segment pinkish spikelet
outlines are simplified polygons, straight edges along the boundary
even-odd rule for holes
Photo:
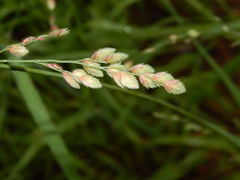
[[[113,72],[112,77],[114,80],[118,85],[119,86],[124,89],[124,88],[133,89],[138,89],[139,87],[138,81],[137,81],[136,77],[127,72],[120,71],[115,73],[114,74]]]
[[[57,30],[52,31],[47,35],[51,36],[57,36],[57,35],[59,31],[59,29],[55,29]]]
[[[170,80],[174,80],[173,76],[170,74],[166,72],[161,72],[154,74],[152,77],[152,81],[158,86],[164,86],[164,83]]]
[[[80,89],[80,87],[79,83],[78,83],[70,72],[69,72],[66,71],[62,73],[63,77],[68,84],[73,87],[73,88]]]
[[[106,57],[112,54],[114,54],[114,53],[116,49],[114,48],[106,47],[108,48],[104,48],[100,49],[94,53],[91,57],[91,59],[95,61],[99,61],[99,60],[101,61],[102,60]]]
[[[55,69],[58,69],[62,70],[63,69],[60,65],[53,63],[53,65]]]
[[[12,54],[18,57],[22,57],[29,53],[29,51],[26,47],[22,45],[16,44],[17,45],[12,45],[8,47],[8,51]]]
[[[77,69],[72,72],[74,76],[79,76],[88,74],[82,69]]]
[[[83,75],[87,75],[87,73],[82,69],[77,69],[73,71],[72,74],[75,80],[79,82],[80,84],[81,82],[79,78]]]
[[[154,73],[155,71],[150,65],[144,64],[138,64],[130,68],[130,71],[135,74],[139,74],[140,75],[146,73]]]
[[[67,34],[69,34],[70,30],[69,30],[66,28],[62,29],[60,29],[57,35],[59,36],[63,36]]]
[[[54,69],[58,69],[62,70],[63,68],[59,65],[55,63],[50,63],[45,65],[47,65],[47,66]]]
[[[104,74],[103,74],[102,70],[100,70],[101,67],[99,63],[93,62],[88,60],[84,60],[83,63],[87,65],[93,66],[94,67],[85,66],[83,65],[84,70],[93,76],[98,77],[103,77]],[[94,68],[95,67],[97,68]]]
[[[36,38],[32,36],[29,37],[25,38],[22,42],[22,44],[27,44]]]
[[[87,87],[89,87],[95,89],[102,88],[102,86],[100,82],[97,78],[95,78],[90,75],[83,75],[79,77],[78,76],[79,81],[84,85]]]
[[[112,74],[120,71],[126,71],[126,67],[124,65],[118,64],[113,64],[109,66],[107,70],[107,74],[111,77],[112,77]]]
[[[50,36],[62,36],[68,34],[69,34],[70,30],[69,31],[66,27],[65,29],[57,29],[53,31],[48,34]]]
[[[145,73],[145,75],[141,75],[140,74],[139,79],[141,83],[141,84],[147,88],[156,88],[157,87],[151,79],[151,76],[154,74],[149,73]]]
[[[42,35],[41,35],[36,38],[37,41],[41,41],[46,39],[48,36],[49,35],[44,35],[46,34]]]
[[[167,92],[171,94],[175,94],[176,95],[181,94],[187,91],[186,90],[186,89],[184,85],[181,81],[174,79],[175,80],[170,80],[164,83],[164,87]]]
[[[125,53],[117,52],[119,53],[116,53],[109,55],[103,59],[103,61],[111,64],[114,63],[116,63],[124,61],[125,59],[129,57],[129,55]]]

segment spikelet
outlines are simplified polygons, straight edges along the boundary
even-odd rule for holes
[[[87,73],[82,69],[77,69],[72,72],[72,73],[74,77],[79,77],[83,75],[87,75]]]
[[[125,66],[118,63],[117,64],[113,64],[109,66],[107,70],[107,74],[111,77],[112,77],[112,74],[120,71],[126,71],[126,67]]]
[[[44,34],[39,36],[35,39],[38,41],[41,41],[47,39],[45,38],[50,37],[48,35]]]
[[[130,68],[130,70],[132,73],[140,75],[144,73],[154,73],[155,71],[150,65],[144,64],[138,64]]]
[[[176,79],[172,80],[170,80],[164,83],[164,87],[167,92],[171,94],[175,94],[176,95],[181,94],[186,92],[186,89],[183,83],[180,81]]]
[[[63,70],[63,68],[59,65],[55,63],[48,63],[50,64],[45,64],[49,67],[55,69]]]
[[[99,88],[103,87],[102,86],[99,80],[95,78],[90,75],[89,75],[82,69],[77,69],[72,72],[72,73],[74,77],[75,80],[80,83],[86,86],[86,87],[95,88],[93,89]]]
[[[66,28],[62,29],[57,29],[53,31],[48,34],[50,36],[63,36],[67,34],[69,34],[70,30],[69,30]]]
[[[159,72],[155,74],[152,76],[152,81],[158,86],[164,86],[164,83],[170,80],[174,80],[173,76],[170,74],[166,72]]]
[[[117,84],[119,86],[124,89],[124,88],[133,89],[139,89],[139,85],[137,80],[136,77],[127,72],[121,71],[113,73],[112,72],[112,77]]]
[[[88,75],[81,75],[83,76],[78,77],[79,81],[84,85],[87,87],[94,88],[92,89],[102,88],[102,85],[98,79],[93,77],[94,76]]]
[[[93,62],[88,60],[84,60],[83,63],[87,65],[93,66],[94,67],[84,66],[83,64],[83,67],[85,71],[93,76],[98,77],[103,77],[104,74],[103,73],[101,69],[100,71],[100,67],[101,67],[99,63]],[[94,68],[95,67],[97,68]]]
[[[128,59],[129,55],[125,53],[117,52],[119,53],[116,53],[109,55],[103,59],[104,62],[112,64],[114,63],[118,63],[124,61],[127,57]]]
[[[66,71],[62,73],[63,77],[68,84],[74,88],[79,89],[80,89],[80,85],[79,84],[75,79],[72,74],[73,73],[71,73],[67,71]]]
[[[145,73],[144,75],[140,75],[139,78],[140,81],[142,85],[146,87],[147,88],[155,88],[158,86],[152,81],[151,77],[154,75],[150,73]]]
[[[35,37],[31,36],[26,38],[22,41],[22,44],[27,44],[35,39]]]
[[[16,44],[17,45],[12,45],[8,47],[8,51],[12,54],[18,57],[22,57],[29,53],[29,51],[26,47],[22,45]]]
[[[97,61],[101,61],[101,63],[103,59],[108,56],[112,54],[114,54],[115,50],[116,50],[115,48],[107,47],[108,48],[104,48],[100,49],[94,53],[91,57],[92,60]]]

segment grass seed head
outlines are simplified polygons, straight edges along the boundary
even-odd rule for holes
[[[18,45],[13,45],[9,47],[8,46],[8,51],[12,54],[18,57],[22,57],[29,53],[29,51],[25,46],[21,45],[16,44]]]

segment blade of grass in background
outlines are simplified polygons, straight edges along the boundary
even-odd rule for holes
[[[235,85],[229,77],[223,70],[208,53],[207,51],[197,40],[193,39],[192,40],[192,41],[199,52],[206,60],[212,67],[225,84],[232,96],[238,106],[239,108],[240,106],[240,92],[236,85]]]
[[[36,137],[38,138],[34,137],[34,142],[31,143],[24,153],[21,158],[16,164],[12,170],[10,175],[8,176],[7,180],[11,180],[15,178],[20,172],[22,170],[27,167],[27,166],[31,161],[35,159],[35,157],[40,149],[47,145],[42,136],[42,135]],[[65,133],[70,130],[77,125],[85,123],[91,116],[91,114],[86,114],[85,111],[78,112],[75,114],[73,114],[65,119],[64,120],[64,121],[57,125],[58,131],[61,134]],[[78,166],[85,167],[86,165],[81,161],[76,162],[77,165],[78,163]],[[84,169],[84,170],[89,171],[90,169],[89,167],[88,169]],[[81,120],[79,120],[79,117],[81,117]]]
[[[240,92],[239,90],[234,84],[229,77],[220,67],[215,61],[208,53],[206,49],[195,39],[192,38],[192,41],[195,46],[199,52],[207,61],[215,71],[225,84],[232,96],[238,106],[239,108],[240,106]],[[176,21],[183,26],[184,26],[183,21],[181,17],[177,12],[175,8],[171,3],[170,1],[165,0],[161,0],[165,5],[169,12],[176,17]],[[198,4],[195,3],[196,6],[200,6],[201,5],[200,3]],[[202,7],[198,7],[202,9],[204,8]],[[201,11],[204,12],[206,11]]]
[[[46,141],[49,147],[62,169],[66,177],[70,180],[72,180],[81,179],[77,171],[77,169],[71,156],[63,140],[57,130],[54,124],[52,123],[51,118],[43,102],[42,101],[40,96],[32,81],[30,76],[27,73],[23,72],[13,72],[18,87],[28,108],[40,130],[43,132],[45,141]]]

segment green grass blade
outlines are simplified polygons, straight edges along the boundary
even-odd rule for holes
[[[199,52],[207,61],[212,67],[225,84],[229,91],[239,107],[240,107],[240,92],[239,90],[234,84],[228,76],[220,67],[215,61],[209,54],[205,48],[196,40],[192,38],[192,41],[195,46]],[[177,22],[183,26],[184,26],[181,16],[179,16],[179,15],[174,7],[171,2],[165,0],[161,0],[166,4],[166,7],[171,14],[177,17]],[[198,3],[197,5],[199,5]],[[203,8],[202,6],[201,8]]]
[[[75,166],[72,158],[63,140],[60,135],[59,135],[55,126],[52,122],[49,114],[44,104],[41,99],[39,94],[32,81],[30,76],[26,73],[22,72],[13,72],[15,78],[17,83],[17,85],[22,94],[25,101],[29,110],[34,118],[35,121],[44,135],[45,140],[59,164],[64,172],[65,175],[68,179],[73,180],[80,179],[80,177]]]

